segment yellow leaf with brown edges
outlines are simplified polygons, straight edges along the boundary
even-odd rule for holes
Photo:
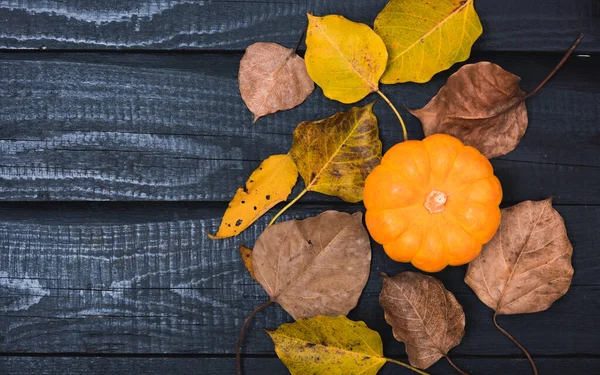
[[[239,234],[270,209],[278,203],[286,200],[297,180],[298,171],[294,162],[290,156],[286,155],[273,155],[262,162],[258,169],[253,172],[246,183],[245,188],[239,188],[230,203],[224,215],[218,231],[215,235],[208,235],[213,239],[225,238],[235,236]]]
[[[370,375],[375,375],[387,361],[383,354],[383,346],[381,338],[377,332],[368,328],[364,322],[350,320],[344,316],[332,317],[318,316],[310,319],[300,319],[293,323],[284,324],[274,331],[267,331],[274,343],[277,355],[286,366],[292,375],[316,374],[339,375],[355,374]]]
[[[314,191],[339,197],[348,202],[358,202],[362,200],[365,180],[368,175],[381,161],[382,145],[378,135],[377,119],[372,111],[373,103],[363,107],[353,107],[347,112],[338,113],[325,119],[313,122],[303,122],[299,124],[294,132],[294,139],[290,154],[296,164],[308,191]]]
[[[464,61],[469,57],[472,45],[482,32],[482,26],[473,5],[473,0],[437,0],[433,1],[415,0],[391,0],[377,17],[374,26],[375,32],[381,36],[387,48],[389,55],[386,70],[381,79],[381,83],[388,84],[403,82],[428,82],[434,74],[450,68],[454,63]]]
[[[252,278],[256,281],[257,281],[256,276],[255,278],[252,259],[253,252],[252,249],[248,248],[242,244],[240,244],[239,250],[245,267],[249,273]]]
[[[339,15],[330,15],[322,17],[318,17],[308,14],[309,25],[307,31],[305,61],[308,73],[313,80],[322,88],[326,97],[348,104],[357,102],[370,93],[378,91],[379,80],[385,70],[388,55],[384,42],[369,26],[351,21]]]

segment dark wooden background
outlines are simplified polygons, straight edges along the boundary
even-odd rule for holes
[[[0,305],[0,374],[234,374],[234,342],[246,315],[268,297],[245,271],[236,249],[241,242],[251,246],[267,224],[267,216],[237,238],[213,242],[204,233],[215,231],[229,199],[260,161],[274,153],[287,152],[293,130],[299,121],[323,118],[349,107],[325,99],[320,88],[299,108],[266,117],[254,124],[238,93],[237,70],[244,48],[256,41],[274,41],[292,47],[305,23],[305,13],[338,13],[370,24],[387,0],[222,0],[75,0],[0,0]],[[530,91],[550,71],[580,31],[587,34],[574,56],[538,95],[528,100],[529,130],[516,150],[492,162],[504,187],[504,207],[523,200],[553,197],[556,208],[564,216],[574,248],[575,279],[568,294],[543,313],[501,317],[499,321],[533,353],[542,374],[600,373],[600,59],[600,0],[476,0],[485,33],[475,45],[471,61],[489,60],[522,77],[522,88]],[[458,365],[474,374],[526,374],[531,371],[521,352],[492,325],[492,314],[463,282],[465,267],[456,267],[436,274],[463,304],[467,317],[466,338],[451,353]],[[381,285],[379,271],[394,274],[412,267],[390,261],[374,243],[371,278],[351,318],[363,320],[382,335],[386,355],[405,360],[404,346],[394,340],[377,300]],[[258,315],[246,339],[246,374],[286,374],[262,328],[274,329],[291,318],[276,305]],[[453,68],[426,84],[385,85],[382,89],[399,107],[421,107],[441,88]],[[363,210],[361,205],[351,205],[323,195],[309,194],[283,219],[307,217],[332,208],[347,211]],[[385,150],[401,139],[401,132],[391,110],[380,102],[375,106]],[[418,121],[403,110],[411,138],[423,137]],[[452,374],[451,366],[441,361],[430,369],[433,374]],[[410,373],[387,364],[381,374]]]

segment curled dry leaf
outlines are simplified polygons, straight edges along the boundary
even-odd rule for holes
[[[426,369],[448,354],[449,350],[458,345],[464,336],[465,318],[463,309],[452,293],[445,289],[442,283],[434,277],[414,272],[404,272],[393,277],[385,276],[379,300],[384,310],[386,322],[392,326],[394,336],[397,340],[405,343],[410,364],[419,368]]]
[[[447,69],[457,62],[465,61],[469,56],[472,45],[482,32],[482,27],[473,4],[473,0],[439,0],[426,2],[422,0],[391,0],[377,17],[374,26],[375,32],[380,35],[388,49],[389,54],[387,68],[381,79],[382,83],[389,84],[403,82],[428,82],[434,74]]]
[[[248,271],[252,279],[256,281],[256,278],[254,274],[254,270],[252,264],[252,249],[248,248],[242,244],[240,244],[239,251],[245,267]]]
[[[339,15],[330,15],[323,17],[317,17],[309,14],[308,18],[309,22],[306,41],[307,48],[305,56],[307,70],[310,76],[323,90],[325,97],[345,103],[354,103],[362,99],[367,95],[378,90],[378,82],[385,69],[388,56],[385,44],[377,34],[367,25],[360,23],[353,22]]]
[[[286,365],[292,375],[315,374],[341,375],[354,374],[375,375],[387,360],[383,355],[383,346],[382,341],[378,333],[368,328],[365,323],[352,321],[343,316],[334,317],[318,316],[310,319],[301,319],[293,323],[283,324],[275,331],[267,331],[274,343],[276,352],[281,361]]]
[[[246,183],[245,187],[238,189],[228,207],[216,235],[208,235],[213,239],[225,238],[235,236],[239,234],[276,204],[287,199],[297,179],[298,171],[294,162],[288,154],[284,155],[273,155],[262,162],[258,169],[253,172]]]
[[[382,145],[378,134],[377,119],[372,111],[373,103],[363,107],[354,107],[349,112],[338,113],[325,119],[313,122],[303,122],[299,124],[294,132],[294,139],[290,154],[297,166],[306,186],[306,191],[314,191],[339,197],[348,202],[358,202],[362,200],[365,180],[368,175],[381,161]]]
[[[304,60],[296,54],[295,49],[289,49],[275,43],[258,42],[249,46],[241,60],[238,78],[241,95],[247,106],[254,115],[254,121],[263,116],[282,110],[290,109],[302,103],[314,91],[314,84],[307,72]]]
[[[566,293],[570,286],[574,270],[571,264],[572,246],[567,236],[564,220],[552,206],[551,199],[541,201],[526,201],[502,210],[502,219],[501,224],[494,238],[484,246],[480,255],[470,264],[464,281],[473,289],[479,299],[499,315],[506,314],[532,313],[545,310],[555,301]]]
[[[475,147],[489,159],[506,154],[515,148],[525,133],[528,123],[524,92],[519,87],[520,78],[497,65],[489,62],[465,65],[452,75],[434,98],[422,109],[409,111],[421,121],[426,136],[437,133],[450,134],[460,139],[467,145]]]
[[[253,250],[253,269],[257,280],[270,296],[272,301],[278,303],[295,319],[324,315],[332,316],[345,315],[355,306],[368,278],[371,259],[371,248],[368,234],[362,224],[362,213],[351,214],[334,211],[326,211],[320,215],[302,220],[292,220],[276,224],[267,228],[258,239]]]

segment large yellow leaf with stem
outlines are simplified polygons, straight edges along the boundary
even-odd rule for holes
[[[305,63],[310,76],[323,90],[324,95],[329,98],[344,103],[354,103],[362,99],[369,94],[374,92],[381,96],[391,108],[398,118],[403,130],[404,139],[407,139],[406,127],[401,116],[393,104],[379,89],[379,81],[386,68],[388,53],[385,45],[381,38],[367,25],[351,21],[339,15],[331,15],[319,17],[308,14],[309,23],[307,28]]]
[[[447,69],[457,62],[465,61],[469,57],[472,45],[482,32],[482,27],[474,7],[473,0],[438,0],[434,1],[412,0],[391,0],[377,17],[374,26],[375,32],[380,35],[385,43],[389,54],[387,68],[381,79],[381,83],[390,84],[404,82],[428,82],[434,74]]]
[[[273,155],[262,162],[258,169],[253,172],[246,183],[245,187],[239,188],[230,202],[216,235],[208,235],[213,239],[225,238],[235,236],[239,234],[270,209],[278,203],[286,200],[297,180],[298,171],[294,162],[289,155]]]

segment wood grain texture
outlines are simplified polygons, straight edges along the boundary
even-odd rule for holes
[[[133,354],[174,353],[233,354],[235,340],[245,317],[269,296],[249,276],[238,253],[238,243],[252,244],[267,222],[265,218],[237,238],[212,242],[203,234],[216,228],[223,207],[208,208],[202,203],[170,204],[28,204],[5,204],[0,205],[0,353],[129,353]],[[536,355],[568,355],[580,353],[600,356],[599,322],[588,317],[600,308],[600,283],[598,279],[597,244],[599,240],[600,206],[558,206],[574,246],[574,265],[576,271],[571,290],[548,310],[537,314],[500,317],[501,323]],[[492,322],[492,311],[480,302],[462,281],[465,269],[456,267],[436,274],[464,307],[467,318],[466,334],[461,344],[451,351],[453,355],[519,355],[519,351],[496,330]],[[383,271],[391,275],[413,267],[389,260],[380,246],[374,245],[370,279],[356,309],[349,314],[352,319],[363,320],[382,335],[387,354],[396,355],[404,353],[403,345],[393,339],[391,329],[385,322],[378,301],[382,281],[378,274]],[[249,332],[245,352],[251,354],[273,354],[273,345],[262,328],[273,329],[291,319],[279,306],[272,306],[257,316]],[[304,218],[332,206],[300,205],[285,218]],[[343,205],[338,208],[351,212],[361,208],[355,205]]]
[[[152,0],[110,1],[81,0],[76,2],[66,2],[58,0],[1,0],[0,8],[0,48],[21,49],[43,47],[65,49],[224,49],[240,50],[257,41],[275,42],[291,47],[305,24],[307,11],[318,15],[341,14],[350,19],[372,25],[376,15],[383,9],[388,0],[363,1],[359,0],[309,0],[305,1],[283,0]],[[508,0],[500,2],[492,0],[478,0],[475,5],[483,24],[484,34],[475,45],[476,50],[527,51],[560,51],[566,49],[579,31],[588,34],[581,45],[581,51],[600,52],[600,11],[596,0],[565,1],[561,0],[545,0],[543,8],[535,1]]]
[[[0,369],[3,375],[24,375],[105,374],[158,375],[200,373],[204,375],[229,374],[235,373],[235,358],[161,358],[85,357],[0,357]],[[453,361],[461,368],[473,374],[491,374],[495,373],[510,374],[516,374],[525,373],[529,365],[526,359],[512,358],[462,358],[453,355]],[[600,372],[600,358],[535,358],[540,373],[568,375],[581,374],[591,374]],[[244,360],[245,374],[266,374],[279,375],[289,374],[282,362],[275,358],[249,358]],[[446,361],[440,361],[431,367],[431,374],[449,374],[453,371]],[[408,373],[391,364],[386,364],[377,375],[392,375],[400,373]],[[399,359],[406,361],[406,358],[400,357]]]
[[[237,72],[241,55],[185,54],[102,54],[0,53],[0,200],[183,200],[228,201],[260,162],[271,154],[288,152],[292,140],[292,131],[299,122],[324,118],[349,107],[326,99],[319,88],[301,107],[265,117],[252,126],[252,115],[244,106],[237,87]],[[529,129],[516,150],[493,162],[504,189],[507,203],[554,196],[556,204],[600,204],[600,159],[597,154],[600,143],[600,74],[597,68],[600,56],[586,58],[573,57],[544,89],[528,101]],[[477,54],[473,60],[490,60],[523,77],[523,89],[531,89],[556,65],[559,55]],[[436,76],[430,83],[386,86],[381,89],[400,107],[420,108],[435,94],[455,69]],[[391,110],[382,103],[375,106],[385,150],[401,139],[401,130]],[[416,118],[403,111],[412,139],[423,137],[421,127]],[[314,194],[305,199],[332,201],[336,199]],[[362,104],[375,100],[370,96]]]

